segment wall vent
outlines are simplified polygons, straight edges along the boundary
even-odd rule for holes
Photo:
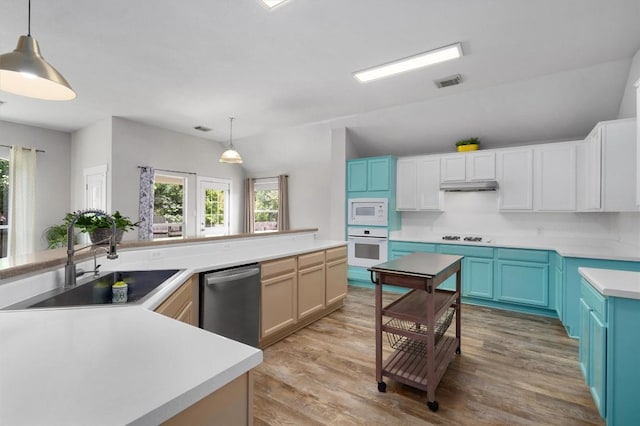
[[[200,126],[195,126],[194,129],[200,131],[204,132],[208,132],[212,130],[213,129],[203,126],[202,126],[198,125]]]
[[[461,83],[462,81],[461,75],[458,74],[450,76],[434,81],[435,83],[438,88],[442,88],[457,85]]]

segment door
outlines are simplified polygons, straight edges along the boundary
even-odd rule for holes
[[[413,158],[408,159],[400,159],[397,163],[396,199],[396,210],[414,210],[418,207],[417,204],[417,161]]]
[[[524,148],[522,149],[506,150],[498,153],[497,162],[497,177],[499,184],[499,210],[531,210],[533,206],[533,157],[531,148]]]
[[[97,209],[107,211],[107,192],[106,194],[107,165],[100,166],[84,169],[83,173],[84,179],[84,208],[89,209]]]
[[[197,228],[199,236],[210,236],[229,235],[230,231],[229,216],[229,212],[230,180],[199,177],[197,183],[198,203],[197,201],[198,217],[198,226]]]

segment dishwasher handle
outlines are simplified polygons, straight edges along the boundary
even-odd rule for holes
[[[255,268],[240,270],[242,271],[232,274],[215,274],[215,273],[206,276],[205,282],[207,285],[211,285],[230,282],[256,275],[260,273],[260,267],[255,267]]]

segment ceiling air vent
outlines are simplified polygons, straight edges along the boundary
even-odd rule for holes
[[[208,132],[212,130],[213,129],[203,126],[202,126],[198,125],[200,126],[195,126],[194,129],[200,131],[204,132]]]
[[[461,83],[462,81],[461,75],[457,74],[455,75],[446,77],[442,79],[438,80],[435,81],[435,83],[438,88],[442,88],[457,85]]]

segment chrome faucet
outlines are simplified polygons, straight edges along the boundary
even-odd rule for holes
[[[101,210],[95,209],[87,209],[81,211],[75,212],[68,225],[67,232],[67,240],[68,244],[67,251],[67,261],[65,267],[65,287],[73,287],[76,283],[76,266],[74,260],[74,254],[86,248],[92,247],[97,244],[108,240],[105,240],[75,249],[73,244],[74,240],[74,226],[77,220],[83,215],[88,214],[101,215],[108,219],[112,225],[112,231],[111,235],[108,239],[109,243],[109,247],[107,257],[109,259],[118,259],[116,243],[116,233],[117,229],[115,220],[112,216]]]

